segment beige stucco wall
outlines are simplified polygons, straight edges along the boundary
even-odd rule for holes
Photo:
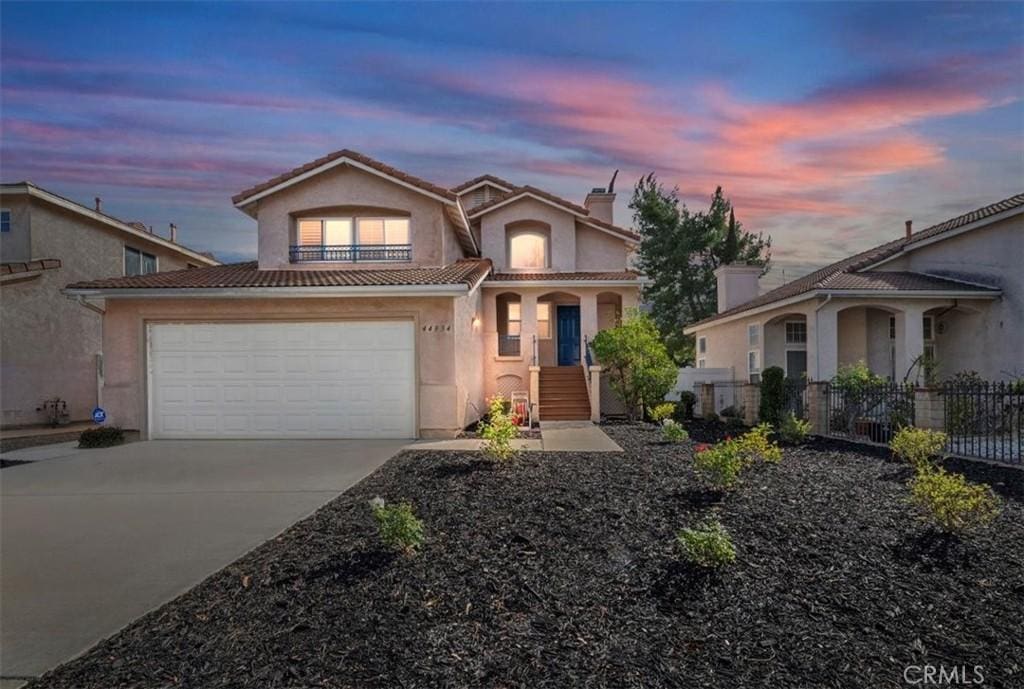
[[[1020,347],[1024,339],[1024,216],[1018,216],[923,247],[882,266],[881,270],[908,270],[947,276],[999,287],[1003,292],[1002,298],[977,312],[953,311],[942,316],[945,331],[936,338],[940,375],[949,375],[961,370],[976,370],[985,378],[994,380],[1024,374],[1024,350]]]
[[[31,235],[28,229],[30,225],[30,208],[31,204],[28,196],[0,195],[0,208],[11,211],[11,231],[0,234],[0,261],[5,262],[29,261],[32,257],[31,246]]]
[[[0,201],[4,207],[17,205],[21,209],[10,234],[21,245],[29,245],[29,256],[3,256],[3,261],[54,258],[62,260],[61,269],[43,271],[38,278],[0,286],[0,403],[3,426],[43,423],[46,416],[36,411],[43,401],[59,397],[67,402],[73,420],[87,420],[97,403],[96,356],[101,352],[102,324],[100,315],[66,298],[60,290],[71,282],[123,275],[123,253],[125,244],[157,255],[159,270],[173,270],[187,267],[186,259],[142,238],[125,239],[121,233],[79,215],[26,196],[9,196]]]
[[[325,263],[290,264],[288,252],[290,245],[294,243],[295,217],[322,214],[375,214],[385,209],[410,217],[410,235],[412,246],[412,262],[372,264],[379,268],[442,265],[462,255],[452,226],[445,214],[442,202],[367,172],[343,165],[286,188],[257,202],[259,268],[264,269],[365,269],[367,264]]]
[[[627,250],[628,246],[624,241],[601,231],[593,229],[577,223],[576,236],[576,270],[583,271],[621,271],[626,269],[628,264]]]
[[[422,437],[452,436],[462,428],[467,394],[477,394],[472,376],[465,378],[458,375],[457,352],[471,350],[472,329],[463,327],[466,313],[456,317],[452,297],[430,298],[162,299],[141,300],[127,299],[109,300],[105,322],[104,349],[107,363],[104,396],[106,407],[114,423],[146,431],[146,410],[145,325],[149,322],[198,322],[303,320],[413,320],[416,325],[417,390],[418,428]]]
[[[508,269],[506,225],[516,222],[535,221],[550,226],[550,270],[555,271],[575,271],[576,246],[575,219],[571,214],[530,198],[522,198],[483,216],[480,225],[483,256],[490,258],[494,264],[496,271],[500,272]]]
[[[485,411],[485,391],[484,368],[481,364],[484,355],[483,338],[483,290],[479,287],[468,296],[454,299],[455,357],[458,424],[461,428],[467,426],[481,418]]]

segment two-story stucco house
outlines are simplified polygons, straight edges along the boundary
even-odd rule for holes
[[[758,267],[729,265],[718,268],[718,314],[685,328],[684,333],[696,335],[697,367],[730,370],[735,380],[757,379],[763,367],[780,366],[790,379],[830,380],[839,367],[863,360],[874,373],[896,380],[920,381],[931,366],[938,379],[963,371],[974,370],[990,381],[1024,376],[1024,193],[972,211],[915,233],[909,221],[901,238],[854,255],[758,296]]]
[[[84,306],[61,294],[64,286],[72,282],[115,276],[145,275],[153,272],[218,265],[215,259],[157,235],[140,223],[126,223],[102,212],[98,201],[91,209],[27,182],[0,185],[0,366],[0,402],[3,426],[35,424],[49,420],[43,404],[60,397],[71,420],[86,420],[101,401],[102,362],[102,299]]]
[[[69,295],[105,300],[106,407],[115,422],[155,438],[364,437],[451,437],[481,416],[487,399],[496,393],[527,392],[534,413],[542,419],[589,419],[593,416],[586,383],[586,342],[638,301],[640,279],[627,266],[638,236],[612,223],[613,190],[593,190],[581,206],[538,189],[484,175],[449,190],[352,151],[342,149],[236,195],[233,205],[258,221],[258,261],[154,275],[77,282],[66,289]]]

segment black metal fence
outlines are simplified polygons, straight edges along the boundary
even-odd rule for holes
[[[289,247],[290,262],[358,262],[362,261],[375,262],[406,262],[411,260],[411,244],[394,244],[390,245],[293,245]]]
[[[982,382],[973,381],[965,383],[947,382],[942,389],[946,433],[948,437],[948,451],[954,454],[1013,464],[1021,464],[1024,450],[1024,385],[1020,382],[1009,383]]]
[[[783,417],[788,416],[789,413],[793,413],[797,418],[806,419],[808,415],[807,402],[807,382],[805,379],[795,380],[788,379],[784,381],[784,394]]]
[[[888,443],[899,428],[913,425],[915,420],[914,386],[887,382],[883,383],[848,387],[829,384],[826,388],[828,435],[860,442]]]

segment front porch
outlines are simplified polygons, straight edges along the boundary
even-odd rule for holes
[[[818,303],[817,308],[778,314],[761,324],[762,333],[754,333],[754,326],[747,332],[751,348],[748,354],[748,372],[752,377],[768,366],[782,367],[788,379],[830,380],[841,367],[863,361],[874,374],[899,382],[923,383],[932,378],[944,379],[961,370],[977,368],[976,349],[972,344],[975,333],[972,325],[989,305],[986,301],[938,299],[850,299],[840,298]],[[755,346],[757,336],[763,337],[763,346],[759,352]],[[756,361],[762,351],[764,361]]]
[[[599,387],[599,373],[588,366],[588,345],[597,333],[620,323],[625,312],[637,304],[638,291],[634,285],[627,287],[598,287],[567,285],[524,286],[503,284],[490,286],[485,283],[483,336],[487,398],[500,393],[508,398],[513,392],[527,391],[537,419],[593,419],[592,403],[596,383]],[[614,399],[601,400],[606,413],[614,406]]]

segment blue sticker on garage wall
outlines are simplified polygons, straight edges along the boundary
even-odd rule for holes
[[[92,415],[93,422],[97,424],[101,424],[105,422],[106,418],[106,412],[102,408],[98,407],[93,410]]]

